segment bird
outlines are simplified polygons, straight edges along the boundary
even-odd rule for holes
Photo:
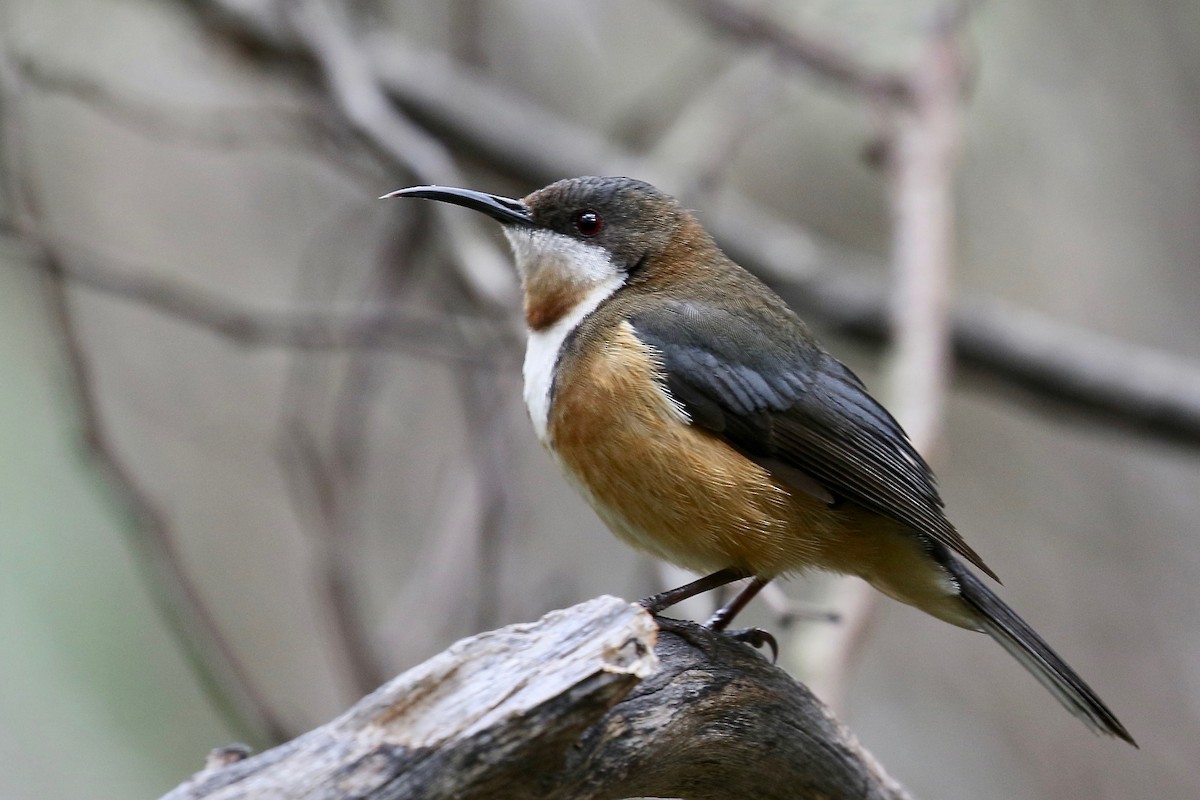
[[[892,598],[959,627],[989,634],[1089,729],[1138,745],[1122,723],[1076,672],[969,567],[1000,581],[949,520],[932,471],[897,422],[853,372],[826,350],[782,298],[725,254],[691,211],[665,192],[632,177],[564,178],[519,199],[468,189],[431,185],[400,189],[382,197],[428,199],[470,208],[497,221],[510,245],[521,285],[528,338],[523,368],[524,397],[536,436],[605,524],[625,543],[704,577],[642,601],[653,614],[704,591],[749,578],[747,586],[706,624],[719,631],[772,579],[818,570],[859,577]]]

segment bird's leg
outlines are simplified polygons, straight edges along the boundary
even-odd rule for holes
[[[698,579],[675,589],[668,590],[644,599],[639,603],[652,614],[657,614],[671,606],[702,593],[747,577],[746,573],[733,568],[726,568]]]
[[[766,586],[770,579],[756,577],[745,587],[728,603],[716,611],[704,625],[710,629],[716,631],[723,631],[732,621],[737,614]]]
[[[724,631],[733,619],[768,583],[770,579],[756,577],[728,603],[716,611],[704,625],[712,631]],[[760,628],[752,627],[743,629],[728,631],[728,635],[737,640],[757,648],[769,646],[772,652],[772,664],[778,659],[778,645],[773,635]]]

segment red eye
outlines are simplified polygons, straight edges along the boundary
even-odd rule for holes
[[[599,214],[592,210],[586,209],[576,213],[574,217],[574,224],[576,228],[581,235],[590,237],[599,233],[603,227],[604,223]]]

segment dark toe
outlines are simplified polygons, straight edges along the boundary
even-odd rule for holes
[[[760,650],[764,645],[770,648],[772,654],[771,663],[776,663],[778,656],[779,649],[777,641],[773,635],[764,629],[756,627],[746,628],[726,631],[726,635],[736,640]]]

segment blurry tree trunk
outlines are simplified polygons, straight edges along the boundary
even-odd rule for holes
[[[612,597],[602,597],[548,615],[535,624],[515,625],[467,639],[389,682],[330,723],[255,757],[229,762],[228,753],[166,796],[169,800],[268,797],[343,798],[618,798],[638,796],[705,798],[903,798],[908,796],[809,691],[747,647],[694,624],[656,619],[637,606]]]

